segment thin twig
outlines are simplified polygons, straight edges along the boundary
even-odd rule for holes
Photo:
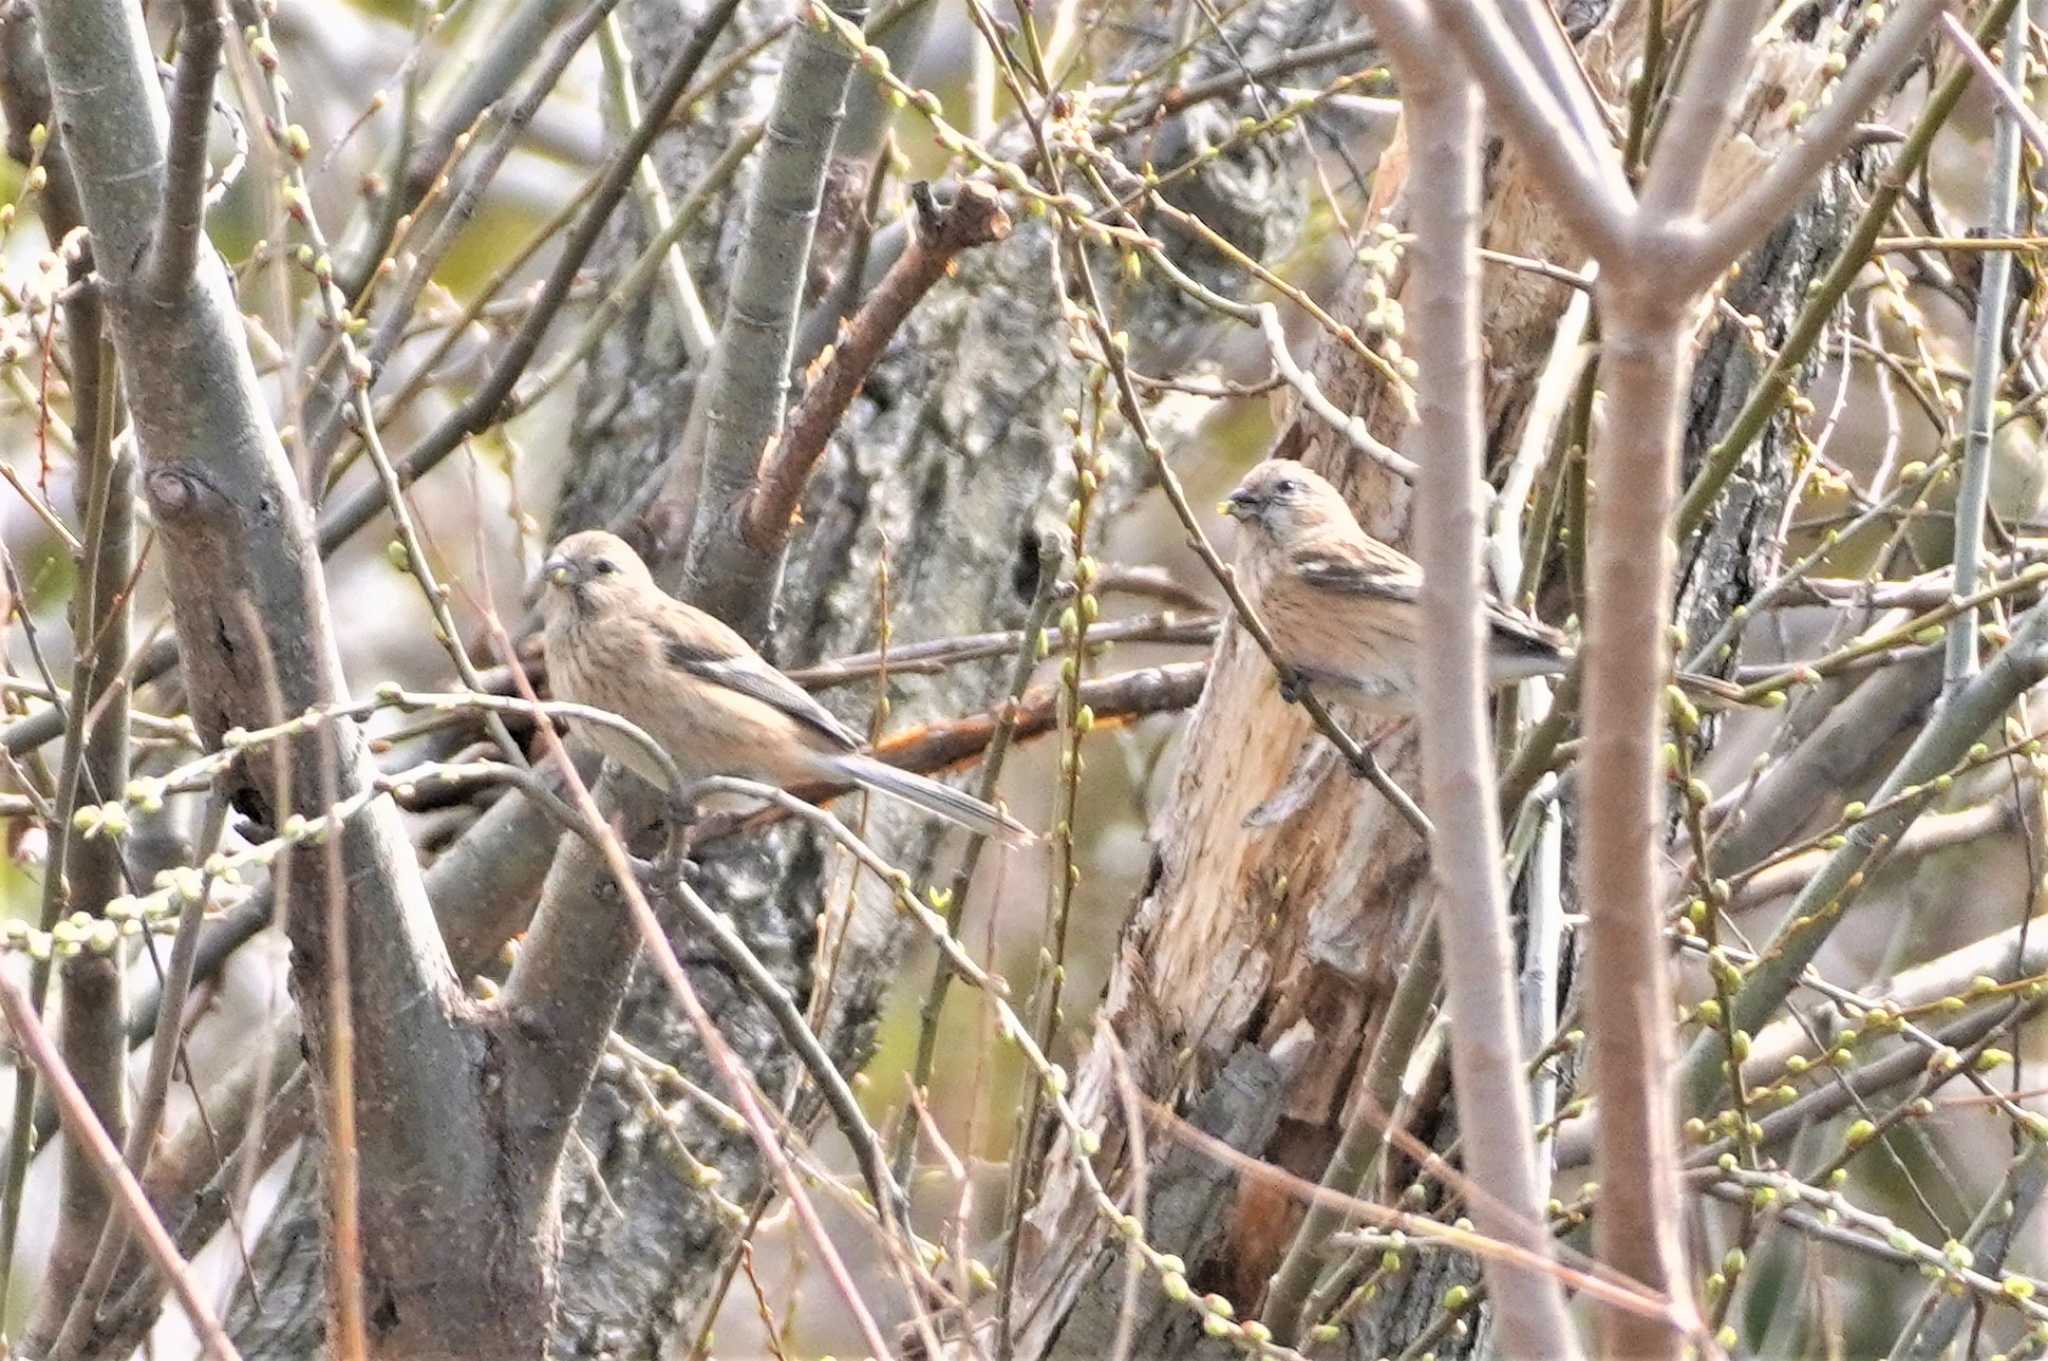
[[[1954,593],[1963,597],[1976,591],[1992,472],[1994,407],[2000,384],[2013,256],[2001,251],[1983,260],[1976,302],[1969,384],[1964,411],[1964,450],[1961,481],[1956,493],[1953,561]],[[2005,75],[1989,70],[1982,53],[1950,13],[1940,14],[1941,30],[1968,55],[1991,88],[2006,91],[1995,112],[1990,188],[1984,226],[1986,236],[2010,236],[2017,227],[2022,129],[2032,134],[2031,114],[2010,99],[2009,84],[2024,79],[2029,18],[2026,7],[2015,8],[2004,39]],[[1949,625],[1943,676],[1944,693],[1954,693],[1978,667],[1979,613],[1973,609],[1956,617]],[[2048,158],[2048,143],[2036,147],[2038,154]]]

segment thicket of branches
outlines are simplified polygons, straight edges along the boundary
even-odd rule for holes
[[[9,600],[0,735],[9,909],[0,990],[14,1064],[0,1180],[0,1292],[12,1355],[98,1357],[1254,1356],[2032,1355],[2048,1348],[2048,1113],[2030,1075],[2047,975],[2048,805],[2032,689],[2048,675],[2048,466],[2042,458],[2040,34],[2019,0],[1614,0],[1265,0],[1179,5],[991,0],[450,0],[394,11],[242,0],[0,0],[0,97],[12,160],[0,228],[0,568]],[[594,525],[626,534],[673,592],[725,618],[898,762],[1007,799],[1047,841],[1004,851],[837,789],[653,788],[587,754],[595,713],[551,700],[527,587],[548,543]],[[1265,454],[1305,459],[1426,569],[1424,705],[1414,721],[1372,721],[1296,677],[1240,587],[1213,499]],[[1569,673],[1489,693],[1478,649],[1489,592],[1574,634]],[[1666,683],[1675,669],[1728,679],[1740,697],[1706,713]]]

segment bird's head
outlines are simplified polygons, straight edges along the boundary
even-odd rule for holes
[[[1323,526],[1334,517],[1348,517],[1349,511],[1339,492],[1326,479],[1297,461],[1275,458],[1256,465],[1218,506],[1219,511],[1254,529],[1284,541]]]
[[[602,614],[627,604],[639,593],[652,587],[651,573],[636,552],[616,535],[601,531],[586,531],[571,535],[559,542],[541,569],[547,607],[572,606],[579,615]]]

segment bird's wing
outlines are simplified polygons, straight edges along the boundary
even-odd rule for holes
[[[712,643],[688,639],[669,628],[660,629],[663,656],[666,663],[767,705],[847,751],[853,751],[864,745],[858,737],[798,685],[753,652],[736,633]]]
[[[1420,566],[1403,554],[1376,541],[1324,536],[1296,548],[1290,555],[1291,564],[1306,583],[1340,594],[1366,596],[1408,603],[1419,602],[1422,577]],[[1486,602],[1487,623],[1496,648],[1513,655],[1547,659],[1562,657],[1568,648],[1563,633],[1489,596]]]
[[[1488,624],[1496,647],[1514,655],[1545,659],[1565,659],[1568,652],[1567,640],[1562,632],[1489,596],[1486,603]]]
[[[1419,600],[1421,581],[1420,568],[1402,553],[1369,540],[1324,535],[1295,546],[1289,553],[1289,563],[1302,580],[1312,586],[1342,594],[1371,596],[1406,602]]]

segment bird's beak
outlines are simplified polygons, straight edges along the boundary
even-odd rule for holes
[[[1241,520],[1248,517],[1252,512],[1251,500],[1241,491],[1235,491],[1218,503],[1217,513]]]
[[[557,557],[548,559],[542,566],[542,577],[550,586],[565,587],[571,583],[573,575],[571,566],[568,559]]]

